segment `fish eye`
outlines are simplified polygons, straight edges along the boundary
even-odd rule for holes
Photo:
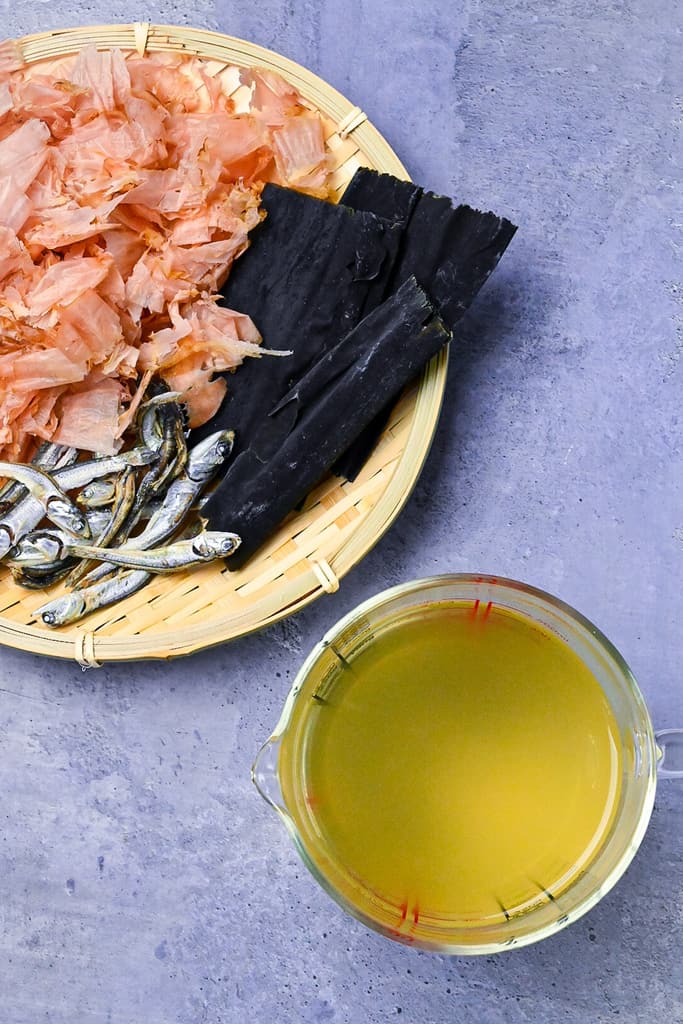
[[[50,625],[56,625],[56,614],[52,611],[45,611],[42,615],[42,619],[45,624]]]

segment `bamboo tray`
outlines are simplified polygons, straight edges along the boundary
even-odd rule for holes
[[[310,494],[302,510],[291,517],[241,571],[229,572],[220,561],[195,571],[156,579],[139,593],[76,624],[52,631],[34,619],[33,611],[45,601],[45,592],[29,591],[15,585],[7,568],[0,569],[0,643],[38,654],[76,660],[85,667],[105,662],[181,656],[243,635],[290,615],[320,596],[338,589],[341,578],[369,551],[395,519],[408,498],[423,466],[437,422],[446,379],[447,353],[443,352],[427,366],[418,385],[405,393],[396,406],[385,431],[359,477],[352,484],[330,476]],[[360,109],[307,69],[271,51],[232,37],[206,31],[143,23],[66,29],[28,36],[18,41],[27,62],[58,61],[91,42],[102,48],[116,46],[125,51],[179,50],[209,59],[214,74],[229,65],[265,67],[281,73],[327,118],[326,142],[334,168],[332,182],[337,199],[360,164],[407,178],[407,172],[389,145]]]

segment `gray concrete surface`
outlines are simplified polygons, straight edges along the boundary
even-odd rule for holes
[[[683,278],[681,5],[674,0],[460,0],[454,4],[381,0],[281,2],[82,0],[5,0],[5,33],[18,34],[61,25],[143,18],[213,27],[277,49],[323,75],[367,111],[420,182],[511,216],[521,227],[513,246],[460,333],[438,436],[415,495],[393,529],[333,596],[260,635],[176,664],[130,665],[89,672],[4,650],[0,654],[0,1024],[385,1024],[591,1024],[683,1021],[682,935],[683,785],[661,783],[650,831],[625,879],[586,918],[540,946],[490,959],[447,959],[395,947],[345,917],[305,873],[279,824],[249,785],[250,760],[276,720],[292,674],[322,632],[360,600],[397,581],[448,569],[491,571],[523,579],[557,593],[591,617],[620,647],[640,681],[658,725],[683,725],[683,479],[681,390],[683,383]]]

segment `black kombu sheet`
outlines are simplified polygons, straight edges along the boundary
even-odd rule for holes
[[[201,428],[192,432],[195,441],[218,429],[235,430],[235,456],[245,449],[268,413],[302,374],[384,299],[400,239],[400,227],[383,220],[373,214],[336,205],[268,183],[263,190],[262,203],[268,216],[250,235],[250,249],[234,264],[223,292],[222,304],[250,316],[262,335],[267,348],[292,352],[284,357],[265,356],[246,359],[236,375],[228,375],[228,393],[217,414]]]
[[[390,176],[360,169],[337,206],[269,184],[262,195],[268,218],[252,233],[251,249],[235,264],[224,292],[224,304],[251,315],[269,348],[292,350],[290,356],[247,360],[229,384],[229,394],[215,417],[194,438],[225,427],[236,431],[235,457],[204,511],[212,528],[232,530],[242,536],[242,546],[228,561],[230,568],[239,568],[330,468],[352,479],[367,458],[399,392],[451,336],[451,332],[499,260],[516,229],[508,220],[463,206]]]
[[[313,366],[275,406],[250,443],[231,464],[223,481],[203,510],[212,528],[234,531],[243,539],[240,548],[228,561],[229,568],[238,568],[248,559],[292,509],[300,503],[344,450],[389,400],[397,397],[410,379],[450,340],[451,334],[438,317],[424,291],[410,278]],[[272,436],[285,439],[273,449]]]
[[[411,276],[426,290],[447,326],[453,330],[500,259],[517,229],[511,222],[492,213],[483,213],[464,205],[454,206],[450,199],[431,193],[409,182],[365,168],[359,168],[341,198],[341,203],[359,210],[369,211],[398,226],[401,233],[398,256],[394,263],[387,282],[387,294]],[[364,464],[386,423],[391,407],[384,409],[335,465],[334,472],[353,480]]]

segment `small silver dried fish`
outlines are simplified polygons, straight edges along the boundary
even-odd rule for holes
[[[161,446],[164,435],[162,406],[178,402],[182,397],[180,392],[167,391],[152,398],[145,402],[140,411],[139,424],[139,435],[140,443],[146,447],[155,450]]]
[[[122,472],[127,466],[140,467],[150,465],[158,458],[158,453],[151,449],[140,446],[119,454],[110,456],[103,456],[81,462],[67,468],[56,470],[53,475],[55,482],[65,491],[80,489],[92,481]]]
[[[46,517],[59,527],[89,540],[90,533],[85,516],[70,500],[66,494],[55,482],[54,478],[39,467],[0,461],[0,476],[14,480],[23,485],[34,499],[40,502]]]
[[[203,531],[193,537],[149,550],[114,548],[107,550],[107,559],[114,564],[129,568],[139,568],[155,573],[170,573],[183,569],[196,567],[206,562],[231,555],[239,547],[240,539],[236,534],[217,531]],[[17,566],[31,567],[49,565],[62,557],[97,558],[102,552],[93,545],[75,543],[67,538],[38,531],[21,540],[10,552],[12,563]]]
[[[107,527],[111,518],[111,509],[85,509],[85,515],[92,535],[98,537]]]
[[[113,542],[126,520],[134,504],[136,491],[135,467],[127,467],[117,479],[115,498],[107,525],[97,537],[94,546],[104,549]],[[83,560],[72,572],[67,582],[69,586],[73,586],[92,568],[93,562],[89,560]]]
[[[76,621],[99,609],[115,603],[135,593],[148,583],[153,574],[142,570],[135,570],[127,572],[123,572],[112,578],[105,580],[85,589],[67,593],[45,604],[35,611],[35,615],[40,617],[45,624],[51,627],[56,627]]]
[[[121,539],[125,541],[130,535],[141,520],[145,506],[152,496],[162,493],[165,488],[183,468],[187,457],[187,451],[183,431],[183,416],[181,408],[177,401],[170,401],[169,396],[177,393],[166,393],[150,401],[157,403],[153,407],[162,430],[162,439],[158,450],[159,458],[148,470],[138,488],[134,504],[124,528],[121,533]]]
[[[76,500],[77,504],[85,508],[93,509],[100,508],[111,504],[114,500],[118,476],[112,476],[99,480],[95,480],[84,486],[77,496]]]
[[[31,465],[49,471],[66,465],[70,465],[78,459],[78,450],[51,442],[43,442],[38,449],[34,457],[31,461]],[[8,480],[0,490],[0,505],[6,510],[27,493],[24,485],[15,480]]]
[[[100,562],[75,589],[43,605],[36,613],[49,626],[60,626],[134,594],[156,575],[191,568],[234,553],[241,540],[236,535],[203,529],[194,519],[188,524],[187,515],[200,502],[202,493],[232,452],[234,432],[220,430],[188,450],[178,395],[168,392],[146,404],[139,421],[139,432],[146,445],[120,456],[96,458],[54,475],[54,483],[60,491],[81,489],[77,498],[96,542],[88,544],[57,528],[36,529],[43,509],[33,496],[20,502],[14,512],[0,521],[0,558],[10,546],[10,567],[16,581],[29,588],[46,587],[62,578],[77,562],[71,576],[73,582],[87,572],[92,561]],[[114,548],[104,547],[128,528],[132,511],[141,520],[146,513],[149,518],[139,535]],[[146,471],[136,491],[138,466],[153,466]],[[142,489],[144,501],[138,501]]]
[[[32,589],[46,588],[58,581],[79,564],[77,559],[69,556],[51,559],[51,552],[45,551],[45,562],[28,567],[13,562],[11,558],[7,560],[15,582]],[[111,517],[110,512],[98,510],[89,510],[85,513],[91,532],[98,536],[107,526]],[[71,536],[58,529],[54,528],[44,528],[36,533],[51,538],[60,545],[73,539]],[[35,533],[29,533],[18,544],[25,547],[33,541]]]
[[[218,470],[230,456],[234,442],[234,431],[220,431],[206,438],[189,451],[185,473],[171,484],[159,508],[153,513],[142,532],[126,544],[141,548],[150,548],[155,547],[167,540],[176,530],[202,490],[213,478]]]
[[[209,436],[190,449],[184,474],[172,483],[160,505],[155,509],[140,534],[122,545],[123,550],[133,546],[139,549],[149,549],[162,544],[175,534],[184,518],[195,503],[201,492],[213,478],[232,452],[234,441],[234,431],[219,431]],[[114,570],[115,566],[106,560],[89,573],[82,585],[90,585]]]
[[[31,465],[46,470],[56,469],[60,466],[73,464],[78,458],[78,450],[69,448],[64,444],[56,444],[52,441],[43,441],[35,455],[31,461]],[[0,487],[0,505],[11,505],[26,494],[26,487],[17,480],[9,479]],[[71,460],[65,464],[65,459]]]
[[[68,555],[67,546],[69,538],[63,531],[46,529],[33,531],[21,538],[8,554],[8,563],[14,568],[26,568],[51,572],[61,565]]]
[[[60,489],[65,492],[83,487],[93,480],[121,472],[127,465],[136,466],[148,465],[158,457],[157,453],[145,448],[135,448],[125,453],[81,462],[63,469],[55,470],[53,479]],[[25,535],[36,528],[43,518],[45,513],[42,504],[30,494],[11,508],[0,520],[0,560]]]

